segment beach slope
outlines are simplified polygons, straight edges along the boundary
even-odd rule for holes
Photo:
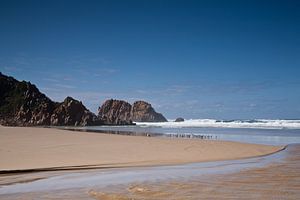
[[[61,130],[50,128],[6,127],[0,126],[0,169],[1,173],[12,172],[17,170],[24,171],[43,171],[92,168],[126,167],[131,166],[142,166],[165,165],[219,160],[238,159],[266,155],[280,150],[285,147],[279,146],[272,146],[212,140],[188,139],[180,139],[152,137],[115,135]]]

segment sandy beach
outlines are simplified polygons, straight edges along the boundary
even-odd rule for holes
[[[220,161],[226,163],[213,165],[212,166],[213,173],[208,173],[209,169],[198,164],[190,164],[194,167],[180,166],[181,170],[176,170],[176,175],[173,174],[174,166],[167,166],[167,171],[163,170],[163,175],[156,174],[164,167],[149,167],[136,169],[132,171],[130,168],[124,169],[92,170],[88,170],[84,172],[66,172],[50,179],[46,177],[49,172],[41,172],[46,176],[36,180],[27,179],[22,178],[24,184],[13,184],[6,186],[0,187],[0,199],[6,200],[21,199],[70,199],[82,200],[86,199],[105,200],[131,200],[135,199],[160,200],[169,199],[180,200],[187,199],[191,200],[210,199],[299,199],[300,175],[299,167],[300,161],[300,144],[296,145],[290,145],[283,151],[267,156],[240,160],[240,167],[230,172],[221,173],[227,165],[230,169],[236,165],[234,161]],[[144,181],[139,181],[133,171],[141,176],[143,172],[147,172],[156,178],[145,177]],[[30,173],[25,176],[33,178],[37,173]],[[131,178],[129,182],[125,181],[127,172]],[[9,179],[21,178],[16,175],[10,176]],[[106,183],[112,179],[116,182]],[[157,179],[158,176],[162,176],[162,179]],[[205,171],[199,174],[199,171]],[[109,176],[104,179],[103,176]],[[190,171],[193,175],[189,175]],[[59,186],[54,190],[55,186]],[[185,172],[181,169],[184,168]]]
[[[205,177],[196,177],[185,180],[173,180],[151,183],[139,183],[116,187],[117,188],[102,190],[93,189],[86,191],[80,191],[83,197],[77,199],[85,199],[84,194],[86,193],[91,197],[95,199],[112,200],[146,199],[150,200],[165,199],[174,199],[179,200],[188,199],[192,200],[207,199],[285,199],[299,199],[300,193],[300,172],[299,168],[300,158],[300,144],[288,148],[283,160],[271,163],[265,166],[257,167],[243,170],[238,172],[226,174],[216,174]]]
[[[271,146],[220,141],[193,139],[182,139],[160,138],[136,136],[128,136],[69,131],[50,128],[0,127],[0,156],[1,160],[0,165],[0,171],[3,173],[16,170],[43,170],[47,171],[65,169],[103,168],[116,167],[141,166],[165,165],[209,161],[236,159],[266,155],[281,150],[284,146]]]

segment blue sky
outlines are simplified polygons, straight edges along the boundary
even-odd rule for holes
[[[21,80],[29,80],[53,100],[61,101],[67,96],[72,96],[82,101],[91,111],[96,112],[99,105],[107,98],[123,99],[131,102],[141,99],[151,102],[157,111],[162,112],[168,119],[180,116],[187,118],[247,119],[254,118],[300,118],[300,1],[283,0],[279,1],[162,1],[155,0],[125,1],[12,1],[1,0],[0,5],[0,71]]]

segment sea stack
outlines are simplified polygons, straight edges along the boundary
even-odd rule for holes
[[[184,122],[184,118],[180,117],[178,118],[176,118],[175,122]]]
[[[100,106],[98,112],[99,110],[98,116],[101,120],[108,124],[115,124],[120,125],[129,124],[133,124],[133,121],[138,122],[165,122],[167,121],[165,117],[161,114],[156,112],[150,104],[144,101],[137,101],[132,105],[127,102],[122,100],[118,100],[110,99],[111,100],[107,100]]]
[[[133,121],[140,122],[167,122],[167,120],[161,113],[157,113],[152,106],[152,105],[144,101],[135,101],[132,107],[131,114],[131,118]]]
[[[98,110],[98,116],[105,124],[116,125],[129,125],[133,124],[131,118],[130,114],[131,112],[131,107],[132,107],[129,103],[122,100],[118,100],[110,99],[104,102]]]

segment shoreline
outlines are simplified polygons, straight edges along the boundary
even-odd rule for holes
[[[247,196],[247,199],[299,199],[300,192],[299,189],[299,168],[300,158],[299,154],[300,148],[300,144],[294,144],[288,145],[286,149],[279,161],[275,158],[271,159],[267,165],[245,168],[232,173],[217,174],[212,174],[207,177],[203,176],[193,176],[185,180],[177,179],[172,179],[160,180],[152,182],[135,182],[126,184],[113,189],[111,187],[101,188],[99,187],[94,189],[90,187],[87,193],[89,197],[100,199],[146,199],[185,199],[187,195],[190,199],[243,199]],[[78,196],[86,191],[78,189],[79,190],[73,192]],[[85,197],[76,199],[85,199]]]
[[[148,137],[138,136],[130,136],[73,131],[49,128],[25,127],[0,127],[0,157],[2,161],[0,164],[0,175],[24,173],[31,173],[45,171],[58,171],[92,169],[101,169],[131,167],[141,167],[169,165],[175,165],[191,163],[242,159],[269,155],[285,149],[285,146],[273,146],[223,141],[171,138]]]
[[[135,168],[152,167],[172,166],[176,166],[190,164],[201,163],[205,163],[222,161],[226,161],[243,160],[247,159],[263,157],[272,155],[280,152],[285,150],[288,146],[287,144],[280,149],[276,151],[266,154],[262,155],[245,157],[241,158],[225,159],[216,160],[188,162],[178,163],[169,163],[163,164],[165,163],[153,164],[147,164],[143,165],[143,164],[140,165],[136,163],[132,163],[135,165],[130,165],[130,163],[127,163],[123,165],[111,165],[113,166],[107,165],[106,166],[100,165],[90,165],[70,166],[55,167],[49,168],[34,168],[30,169],[8,170],[0,170],[0,176],[3,175],[7,175],[26,174],[30,173],[47,172],[69,171],[85,170],[110,169]]]
[[[271,183],[277,184],[276,172],[268,173],[261,169],[272,170],[273,166],[279,165],[279,169],[286,175],[295,175],[299,172],[296,158],[299,145],[288,145],[285,150],[273,155],[256,158],[228,161],[218,161],[210,163],[196,163],[179,166],[164,166],[145,168],[135,168],[97,170],[62,172],[48,172],[6,176],[5,181],[0,185],[4,186],[0,190],[0,197],[6,199],[15,199],[31,197],[42,199],[43,195],[54,198],[64,199],[68,197],[71,199],[85,199],[92,197],[103,199],[130,199],[130,197],[137,195],[135,199],[143,199],[146,197],[150,199],[166,199],[156,197],[156,192],[160,192],[167,193],[170,197],[174,194],[182,195],[183,200],[186,192],[192,192],[189,194],[199,200],[199,194],[211,195],[211,190],[203,189],[202,193],[198,193],[199,189],[203,187],[211,189],[219,185],[223,187],[230,187],[225,184],[229,181],[233,184],[239,184],[232,189],[241,188],[249,186],[248,184],[259,182],[262,178]],[[242,183],[239,181],[250,178],[249,175],[256,179],[249,182],[247,181]],[[261,192],[261,186],[253,185],[250,187],[257,186]],[[235,177],[235,181],[231,181],[231,177]],[[177,192],[182,187],[183,192]],[[214,184],[207,185],[208,181]],[[233,194],[231,189],[228,194]],[[294,183],[288,182],[289,186]],[[285,171],[288,167],[291,170]],[[171,186],[180,186],[180,188],[174,187]],[[244,173],[244,177],[239,175]],[[258,172],[261,176],[257,177]],[[184,180],[180,177],[185,176]],[[263,180],[262,184],[266,183]]]

